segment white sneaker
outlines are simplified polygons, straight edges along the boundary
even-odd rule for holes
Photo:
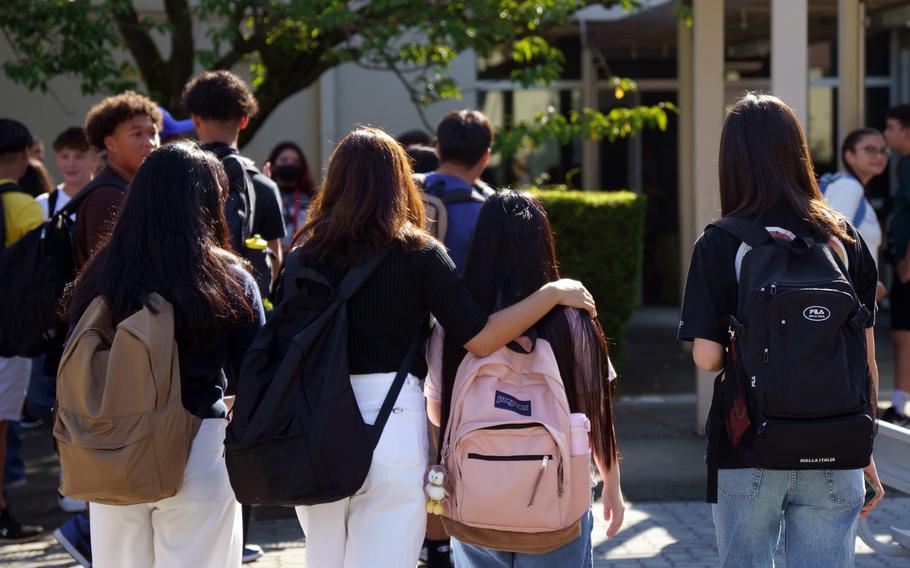
[[[249,544],[243,547],[242,562],[243,564],[253,562],[260,558],[263,554],[263,550],[260,546],[253,544]]]
[[[82,512],[87,510],[87,502],[82,500],[73,499],[65,496],[58,496],[58,504],[60,509],[67,513],[75,513]]]

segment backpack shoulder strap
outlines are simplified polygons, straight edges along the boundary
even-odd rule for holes
[[[88,195],[98,187],[105,186],[110,186],[115,187],[124,193],[128,190],[128,184],[119,177],[107,175],[105,176],[99,176],[95,178],[84,187],[62,208],[53,215],[63,215],[68,216],[76,212],[81,203],[88,197]]]
[[[63,191],[58,188],[50,193],[48,197],[47,204],[47,217],[49,218],[53,216],[56,211],[56,207],[59,196],[59,191]]]
[[[422,319],[417,331],[410,345],[407,353],[385,398],[375,421],[371,428],[372,442],[374,448],[378,444],[385,425],[393,409],[394,405],[403,386],[405,380],[410,372],[414,360],[419,349],[422,332],[427,322],[428,315]]]
[[[2,197],[0,200],[0,251],[5,248],[5,215]],[[0,185],[0,196],[4,193],[16,191],[21,191],[17,184],[11,182]]]
[[[336,291],[339,297],[346,301],[354,296],[388,255],[387,249],[363,264],[350,268],[337,287]]]
[[[741,241],[754,248],[771,242],[772,237],[762,225],[757,221],[743,218],[733,217],[724,217],[708,225],[721,229]]]

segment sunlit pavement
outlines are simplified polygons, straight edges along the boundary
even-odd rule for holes
[[[595,566],[602,567],[705,568],[718,565],[709,505],[697,502],[678,503],[651,503],[629,506],[623,530],[612,540],[605,539],[606,524],[602,518],[602,507],[596,506],[595,543]],[[252,525],[250,541],[261,545],[266,553],[260,560],[250,565],[259,568],[305,568],[305,543],[298,524],[292,519],[256,522]],[[45,539],[31,544],[0,547],[0,565],[18,568],[67,568],[76,566],[49,535]],[[890,525],[910,526],[910,497],[899,497],[885,501],[873,515],[871,525],[877,534],[885,535]],[[857,540],[857,566],[865,568],[910,567],[910,557],[897,558],[875,554],[861,541]],[[779,557],[777,566],[785,566],[783,559]]]

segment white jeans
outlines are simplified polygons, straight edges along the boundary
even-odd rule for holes
[[[333,503],[295,508],[306,537],[306,566],[332,568],[402,568],[415,566],[425,533],[426,516],[423,483],[427,460],[426,406],[419,380],[410,375],[406,380],[374,453],[371,467],[363,485],[355,495]],[[351,380],[356,398],[365,422],[373,424],[395,373],[352,375]]]
[[[241,564],[242,536],[241,511],[229,482],[223,454],[223,445],[227,419],[208,419],[203,421],[199,431],[193,442],[182,485],[177,495],[153,503],[121,506],[90,503],[90,518],[93,564],[94,568],[239,568]]]
[[[18,357],[0,358],[0,421],[20,421],[23,404],[26,398],[32,366],[32,360],[28,358]]]

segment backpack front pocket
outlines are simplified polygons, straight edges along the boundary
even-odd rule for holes
[[[560,528],[562,519],[561,500],[562,483],[559,450],[549,431],[541,426],[533,426],[526,429],[479,430],[465,436],[456,452],[455,500],[461,522],[480,527],[526,532],[536,532]]]

